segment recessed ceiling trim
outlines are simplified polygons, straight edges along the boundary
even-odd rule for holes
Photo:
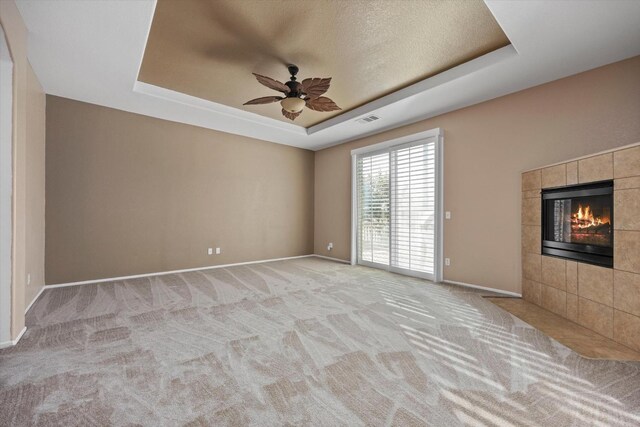
[[[137,69],[136,76],[140,76],[140,72],[143,62],[144,56],[148,43],[149,36],[151,31],[151,27],[153,23],[153,20],[157,6],[157,0],[149,0],[152,8],[152,12],[146,24],[146,28],[144,40],[144,45],[141,53],[139,57]],[[136,77],[132,90],[135,92],[136,91],[136,87],[139,81]]]
[[[163,99],[196,108],[208,110],[217,113],[225,115],[248,122],[266,126],[300,135],[307,135],[307,129],[301,126],[285,122],[222,104],[189,95],[143,82],[137,80],[134,85],[134,92]]]
[[[478,71],[517,56],[517,52],[511,44],[477,58],[378,99],[352,110],[308,128],[285,122],[204,99],[139,81],[134,84],[134,92],[159,98],[197,108],[207,110],[241,119],[253,123],[267,126],[301,135],[310,135],[357,118],[368,115],[376,110],[390,105],[439,86],[472,74]]]
[[[362,106],[346,112],[338,116],[331,118],[311,127],[307,128],[307,133],[310,135],[323,130],[342,123],[371,113],[375,110],[388,106],[397,102],[458,79],[467,76],[480,70],[517,56],[518,54],[515,48],[511,45],[506,46],[462,64],[409,86],[370,102]]]

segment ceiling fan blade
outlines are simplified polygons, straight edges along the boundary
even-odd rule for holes
[[[243,105],[247,105],[266,104],[276,102],[281,100],[285,98],[277,96],[276,96],[271,96],[267,97],[262,97],[250,100],[243,104]]]
[[[296,118],[301,114],[301,110],[300,112],[292,113],[285,111],[287,110],[282,109],[282,114],[287,118],[293,121]]]
[[[302,81],[301,84],[304,92],[309,98],[314,99],[319,97],[323,94],[328,90],[330,86],[331,78],[307,78]]]
[[[271,78],[254,73],[251,73],[257,78],[258,82],[271,89],[287,94],[291,91],[285,84]]]
[[[320,98],[310,99],[306,100],[306,106],[311,109],[316,111],[323,112],[327,112],[332,111],[341,110],[341,108],[335,104],[332,100],[326,97],[318,97]]]

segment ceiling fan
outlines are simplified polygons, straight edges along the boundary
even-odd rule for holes
[[[291,78],[285,84],[265,76],[253,73],[259,83],[271,89],[281,92],[285,96],[271,96],[252,99],[243,105],[248,105],[267,104],[280,101],[283,116],[291,120],[295,120],[301,113],[305,106],[313,111],[325,112],[341,110],[331,99],[321,96],[329,89],[331,78],[308,78],[299,83],[296,78],[299,68],[295,65],[289,65],[288,68]]]

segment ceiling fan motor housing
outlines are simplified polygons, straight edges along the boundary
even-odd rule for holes
[[[285,83],[286,86],[289,87],[290,91],[287,95],[289,97],[299,97],[303,95],[301,83],[291,80]]]
[[[304,95],[301,83],[297,82],[296,76],[300,69],[295,65],[291,64],[287,67],[290,74],[291,74],[290,81],[286,82],[285,84],[290,90],[289,94],[287,94],[287,97],[292,97],[298,98]]]

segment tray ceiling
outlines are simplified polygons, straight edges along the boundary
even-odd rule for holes
[[[326,94],[342,107],[342,112],[320,113],[305,109],[294,124],[309,127],[509,44],[508,39],[482,0],[419,1],[316,1],[208,0],[158,0],[138,77],[138,81],[291,123],[281,115],[279,104],[242,106],[248,99],[278,94],[257,83],[251,72],[263,74],[284,82],[289,78],[285,64],[294,63],[300,67],[299,80],[309,77],[333,77],[332,86]]]
[[[130,112],[277,143],[316,150],[419,121],[640,54],[640,2],[636,0],[609,2],[558,1],[519,1],[485,0],[486,5],[508,38],[511,44],[306,129],[297,122],[286,122],[137,81],[157,1],[16,0],[29,32],[29,60],[46,93]],[[381,119],[364,124],[359,119],[373,113]],[[258,83],[251,80],[252,89]]]

